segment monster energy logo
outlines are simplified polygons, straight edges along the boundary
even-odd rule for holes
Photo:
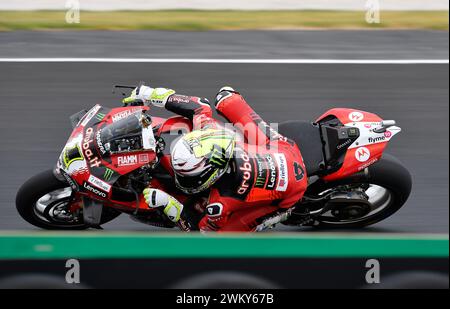
[[[212,152],[209,159],[210,163],[215,165],[221,168],[225,167],[225,166],[227,162],[225,155],[225,150],[222,148],[216,145],[215,146],[212,150]]]
[[[96,119],[100,121],[103,120],[106,115],[103,113],[97,113],[95,117]]]
[[[257,178],[256,181],[255,186],[258,187],[263,187],[265,184],[265,179],[261,178]]]
[[[257,175],[255,183],[255,187],[260,188],[264,188],[264,186],[266,182],[267,176],[267,172],[265,166],[265,164],[263,158],[258,155],[256,155],[257,171],[256,175]]]
[[[112,177],[114,173],[114,171],[108,168],[105,171],[104,175],[103,177],[105,181],[107,181],[111,180]]]

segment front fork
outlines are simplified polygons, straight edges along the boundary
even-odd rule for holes
[[[96,228],[100,228],[101,221],[103,210],[103,203],[100,202],[89,198],[87,197],[83,197],[83,219],[85,224],[91,227]]]

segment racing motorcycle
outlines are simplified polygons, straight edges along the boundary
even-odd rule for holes
[[[23,184],[17,193],[16,206],[21,217],[33,225],[45,229],[71,230],[97,228],[125,213],[138,222],[165,228],[180,227],[184,231],[197,230],[198,223],[206,208],[208,192],[187,196],[176,188],[170,163],[170,144],[180,136],[192,130],[192,123],[179,115],[167,119],[150,116],[150,108],[139,101],[116,108],[111,109],[97,104],[89,110],[80,111],[70,117],[73,131],[62,151],[55,167],[36,175]],[[298,143],[304,160],[308,182],[308,188],[303,198],[290,210],[282,223],[286,225],[334,228],[361,228],[378,222],[392,215],[404,205],[410,195],[412,183],[410,173],[395,157],[383,153],[390,139],[402,130],[391,120],[384,120],[372,113],[353,109],[336,108],[328,111],[314,121],[289,121],[279,124],[278,132]],[[149,208],[140,193],[148,186],[163,188],[185,205],[183,218],[177,225],[169,220],[159,209]],[[133,89],[136,87],[115,85],[115,88]],[[273,227],[269,218],[265,227]]]

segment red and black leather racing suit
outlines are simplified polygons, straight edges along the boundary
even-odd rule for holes
[[[230,171],[222,176],[211,188],[206,214],[200,222],[199,226],[202,231],[253,231],[267,219],[278,214],[291,207],[302,198],[307,186],[307,178],[306,171],[299,148],[293,141],[281,135],[267,125],[246,102],[238,92],[222,91],[217,96],[215,102],[217,112],[239,129],[244,137],[244,141],[237,142],[234,155],[230,165]],[[168,98],[165,108],[173,112],[192,120],[195,129],[215,126],[216,122],[212,117],[212,111],[208,100],[175,94]]]

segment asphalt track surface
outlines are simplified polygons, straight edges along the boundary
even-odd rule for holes
[[[414,233],[449,233],[449,227],[449,87],[449,64],[281,64],[117,63],[5,63],[0,63],[0,229],[33,229],[16,214],[14,203],[15,194],[22,183],[36,173],[53,166],[71,130],[68,118],[71,114],[98,103],[111,107],[120,105],[120,98],[110,93],[113,83],[134,84],[142,80],[154,86],[167,86],[175,89],[180,93],[204,96],[212,98],[221,85],[231,85],[238,89],[262,117],[270,122],[279,122],[291,119],[313,120],[328,109],[335,107],[350,107],[374,112],[386,119],[395,119],[404,131],[391,141],[388,152],[398,157],[410,170],[413,176],[413,192],[407,204],[394,216],[366,230],[371,232]],[[124,215],[104,227],[108,230],[149,230],[147,226],[133,222]],[[431,53],[430,59],[448,59],[448,32],[445,42],[435,43],[446,49],[446,57],[442,57],[442,51]],[[5,51],[1,44],[0,57],[17,57],[20,55]],[[155,110],[156,115],[168,115],[160,110]],[[36,57],[43,56],[31,53],[33,44],[28,52]],[[2,33],[0,42],[5,39]]]
[[[96,57],[139,58],[228,58],[259,59],[263,58],[274,59],[408,59],[448,59],[449,40],[447,31],[406,31],[400,30],[378,31],[340,31],[218,31],[196,32],[146,31],[77,31],[60,31],[40,32],[21,31],[0,33],[0,57]]]

